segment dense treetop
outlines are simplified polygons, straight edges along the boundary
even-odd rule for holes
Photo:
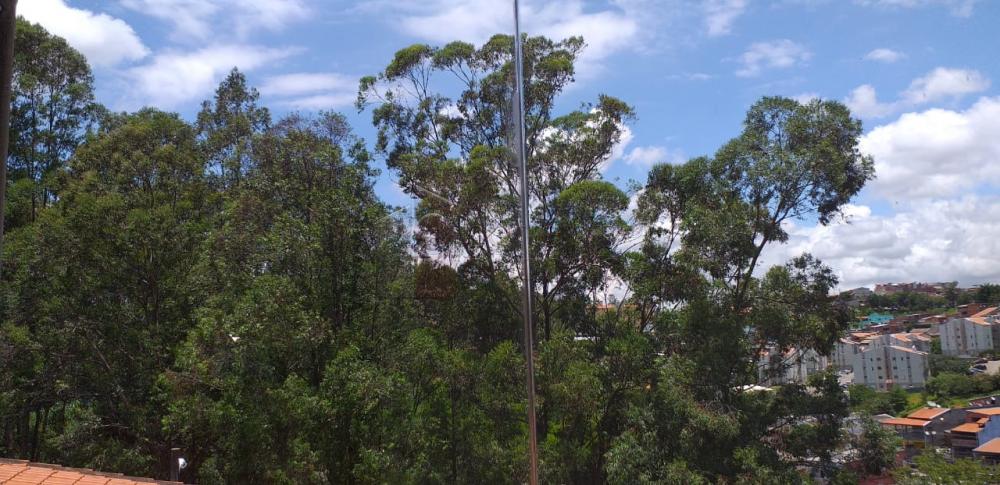
[[[326,112],[273,119],[241,72],[231,71],[193,123],[154,109],[114,115],[94,106],[89,68],[65,43],[22,21],[23,37],[39,40],[19,44],[17,147],[8,161],[13,175],[10,228],[0,298],[0,455],[163,477],[170,448],[180,447],[190,464],[182,478],[200,483],[521,483],[526,475],[526,427],[518,264],[517,175],[511,154],[511,36],[497,35],[480,47],[464,43],[403,48],[380,73],[361,79],[357,107],[370,113],[379,135],[372,145],[355,136],[342,115]],[[849,319],[828,295],[837,282],[832,270],[808,254],[771,268],[758,268],[764,248],[788,239],[782,223],[804,216],[827,222],[873,177],[872,160],[858,153],[859,123],[840,102],[764,98],[750,107],[742,131],[712,155],[654,167],[643,185],[631,194],[602,179],[601,170],[636,114],[626,102],[606,94],[565,114],[555,110],[558,95],[571,83],[584,40],[528,37],[525,44],[526,101],[535,299],[541,471],[544,483],[792,483],[802,481],[800,465],[830,473],[836,450],[882,442],[876,433],[851,442],[840,431],[851,404],[832,373],[771,392],[748,392],[761,367],[775,373],[788,363],[772,357],[794,347],[827,352]],[[380,160],[417,201],[412,224],[376,196],[372,186]],[[60,120],[55,133],[33,121],[40,114]],[[604,306],[601,295],[614,288],[619,299]],[[29,59],[61,68],[37,71]],[[883,455],[864,457],[876,469]],[[40,71],[52,77],[29,82]]]

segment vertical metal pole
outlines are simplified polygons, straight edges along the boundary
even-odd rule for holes
[[[0,256],[3,248],[6,201],[7,172],[6,168],[9,142],[11,101],[12,93],[13,57],[16,26],[16,8],[17,0],[0,0]],[[0,258],[0,271],[2,271],[2,258]]]
[[[517,151],[520,168],[521,237],[522,243],[523,303],[524,337],[524,346],[526,361],[526,385],[528,400],[529,462],[529,485],[538,485],[538,461],[533,354],[533,335],[532,282],[530,266],[530,241],[528,176],[525,131],[525,117],[522,43],[519,20],[519,1],[514,0],[514,16],[515,28],[514,51],[516,103],[515,116],[517,135]]]

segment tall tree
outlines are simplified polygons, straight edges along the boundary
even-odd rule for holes
[[[10,196],[11,227],[17,227],[35,219],[39,208],[47,205],[55,196],[54,177],[61,170],[96,120],[97,109],[93,92],[93,76],[84,56],[68,45],[64,39],[50,34],[41,26],[19,18],[17,22],[18,41],[14,59],[14,87],[11,134],[12,143],[8,166],[13,184]]]
[[[148,110],[126,117],[119,126],[79,147],[68,171],[60,174],[61,196],[52,208],[40,211],[36,223],[14,232],[5,256],[10,272],[9,306],[5,327],[18,343],[13,347],[28,365],[12,367],[16,388],[6,401],[9,454],[39,458],[61,463],[146,474],[155,469],[169,448],[160,431],[164,410],[157,381],[159,374],[173,364],[174,351],[194,323],[194,310],[201,298],[188,279],[217,201],[207,184],[192,128],[174,115]],[[30,430],[17,420],[32,422]]]
[[[513,37],[498,34],[479,48],[460,41],[438,48],[417,44],[401,50],[380,74],[362,79],[357,107],[372,107],[373,121],[379,131],[377,146],[406,192],[422,199],[418,208],[420,249],[461,260],[464,274],[487,279],[515,313],[518,307],[514,281],[518,274],[517,174],[510,149],[513,132],[511,121]],[[620,216],[628,198],[612,185],[601,181],[601,170],[634,113],[628,105],[610,96],[600,96],[597,102],[560,116],[555,115],[556,98],[574,78],[574,63],[585,45],[579,37],[556,42],[542,37],[529,37],[524,42],[526,134],[532,225],[532,263],[538,270],[535,285],[544,338],[550,338],[557,313],[575,311],[579,316],[610,273],[621,264],[618,248],[630,229]],[[436,91],[439,84],[459,87],[450,93]]]
[[[262,134],[270,126],[271,120],[269,110],[258,105],[259,93],[255,88],[248,86],[244,74],[234,67],[217,88],[213,101],[205,100],[197,117],[197,126],[202,145],[212,170],[217,172],[221,187],[238,186],[248,171],[252,169],[254,161],[252,150],[254,136]]]

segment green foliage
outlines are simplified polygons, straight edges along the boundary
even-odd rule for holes
[[[888,295],[880,295],[872,294],[868,300],[868,305],[873,308],[888,309],[898,312],[915,312],[926,311],[937,308],[942,308],[952,306],[947,296],[943,297],[934,296],[916,292],[905,291]]]
[[[929,368],[932,376],[936,376],[945,373],[963,374],[967,372],[972,363],[973,359],[950,356],[946,356],[939,353],[932,353],[929,357]],[[934,341],[937,342],[939,345],[939,338]]]
[[[99,110],[100,128],[87,134],[83,116],[69,109],[60,114],[72,125],[60,163],[37,192],[38,177],[14,182],[12,195],[57,194],[16,227],[5,247],[0,312],[0,416],[3,422],[0,454],[161,477],[169,448],[179,446],[190,464],[181,478],[200,483],[519,483],[526,477],[527,434],[518,265],[517,178],[508,144],[512,37],[499,35],[478,47],[457,41],[441,48],[417,45],[400,50],[383,71],[360,82],[359,107],[371,109],[377,134],[372,154],[340,114],[291,115],[274,122],[240,72],[231,71],[191,125],[173,114],[150,110],[118,114]],[[766,393],[752,390],[763,364],[778,372],[789,363],[760,357],[796,350],[826,353],[851,318],[829,295],[838,282],[832,270],[807,253],[772,268],[758,268],[765,247],[787,240],[786,221],[811,216],[827,224],[872,176],[872,161],[857,150],[861,126],[839,102],[765,98],[750,108],[741,133],[712,156],[653,168],[638,200],[633,226],[628,194],[601,178],[602,169],[636,114],[626,102],[604,95],[576,110],[556,114],[558,96],[571,83],[584,40],[525,37],[527,133],[534,293],[540,325],[536,344],[539,449],[545,483],[798,483],[802,463],[829,475],[844,440],[840,426],[854,404],[898,410],[906,395],[847,396],[830,370]],[[383,157],[404,191],[420,198],[412,231],[375,194],[374,156]],[[87,76],[74,54],[66,59],[80,81],[79,106],[88,103]],[[597,304],[599,295],[621,283],[627,290],[615,307]],[[889,441],[871,429],[861,445],[885,451]],[[35,26],[24,26],[55,47],[65,47]],[[874,469],[886,466],[878,452],[865,461]]]
[[[8,228],[16,228],[35,221],[38,211],[59,196],[57,179],[66,162],[91,128],[101,108],[94,101],[93,76],[84,56],[70,46],[64,39],[50,34],[39,25],[17,18],[16,47],[13,70],[10,143],[8,165],[8,178],[15,186],[8,194],[6,224]]]
[[[987,283],[979,286],[975,293],[974,302],[991,305],[1000,304],[1000,284],[995,284]]]
[[[928,380],[926,388],[928,392],[943,398],[950,398],[969,397],[986,394],[1000,389],[1000,376],[995,375],[981,374],[971,376],[961,373],[944,372]]]
[[[899,439],[894,431],[867,417],[863,422],[861,434],[855,438],[852,444],[856,454],[856,458],[860,463],[865,473],[873,475],[880,475],[892,466],[899,443]]]
[[[936,453],[924,453],[914,458],[916,468],[901,467],[894,472],[894,477],[897,483],[904,485],[913,485],[930,483],[946,485],[997,483],[1000,479],[1000,465],[987,465],[976,460],[968,459],[959,459],[951,461]]]
[[[848,393],[852,409],[864,415],[882,414],[897,415],[906,409],[908,405],[908,397],[906,391],[895,385],[890,391],[884,392],[876,391],[867,386],[860,384],[853,384],[848,389]]]

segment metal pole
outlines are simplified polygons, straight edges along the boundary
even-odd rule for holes
[[[515,28],[514,51],[516,103],[515,115],[517,135],[517,152],[520,165],[520,183],[521,223],[523,291],[524,348],[526,360],[526,385],[528,400],[529,462],[529,485],[538,485],[538,461],[533,354],[533,335],[532,282],[530,266],[530,241],[528,176],[525,131],[525,116],[522,42],[519,19],[519,1],[514,0],[514,16]]]
[[[12,93],[13,57],[16,26],[16,8],[17,0],[0,0],[0,255],[2,255],[4,232],[6,201],[7,169],[6,170],[9,141],[11,101]],[[0,258],[0,271],[2,271],[2,258]]]

